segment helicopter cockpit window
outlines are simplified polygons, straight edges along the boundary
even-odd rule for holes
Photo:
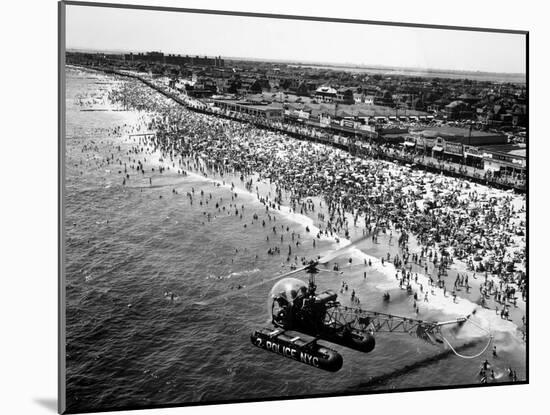
[[[292,322],[295,306],[299,309],[302,305],[307,292],[307,286],[304,281],[292,278],[286,278],[276,283],[273,287],[270,294],[271,306],[271,312],[274,323],[281,327],[288,328],[292,327]]]
[[[286,278],[276,283],[273,287],[270,294],[271,298],[274,299],[278,298],[282,300],[286,300],[290,304],[294,303],[295,300],[304,297],[307,291],[307,287],[306,283],[298,279],[292,278]]]

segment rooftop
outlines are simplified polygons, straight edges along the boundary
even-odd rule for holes
[[[506,154],[526,158],[526,144],[503,144],[501,145],[490,145],[480,146],[479,148],[487,151],[503,153]]]
[[[445,126],[433,127],[422,130],[422,134],[424,137],[431,138],[439,136],[444,138],[447,137],[455,137],[457,136],[466,137],[470,136],[470,132],[469,128],[456,127],[452,126]],[[482,137],[497,136],[502,134],[480,131],[472,128],[471,133],[471,137]]]
[[[215,99],[214,102],[221,102],[229,104],[238,105],[250,108],[261,110],[272,110],[274,109],[279,110],[283,109],[281,105],[276,103],[270,103],[252,102],[243,100],[225,99]]]
[[[320,92],[325,93],[335,94],[337,93],[336,89],[333,88],[329,86],[322,86],[318,88],[317,88],[316,92]]]

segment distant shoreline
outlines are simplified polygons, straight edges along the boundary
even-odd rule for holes
[[[503,82],[507,82],[519,84],[526,84],[526,75],[518,73],[497,73],[478,71],[468,71],[446,70],[415,68],[379,67],[355,65],[326,64],[304,63],[293,63],[287,65],[291,67],[302,68],[322,69],[362,73],[370,73],[390,75],[416,77],[439,78],[464,79],[468,79],[480,81]]]
[[[290,67],[296,67],[365,73],[392,74],[402,76],[412,76],[442,78],[463,79],[467,79],[497,82],[509,82],[522,84],[526,84],[526,74],[520,73],[495,72],[464,70],[412,67],[402,67],[378,65],[374,64],[368,65],[349,63],[321,62],[304,62],[293,60],[229,56],[219,55],[227,61],[242,62],[268,63],[276,65],[286,65]],[[95,50],[75,47],[73,48],[67,48],[66,52],[89,53],[124,54],[127,53],[146,53],[146,51],[99,50]]]

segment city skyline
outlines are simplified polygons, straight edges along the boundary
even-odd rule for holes
[[[66,33],[67,49],[132,52],[160,51],[166,54],[221,56],[226,58],[323,64],[345,66],[422,69],[448,71],[518,74],[525,75],[526,57],[526,35],[519,34],[440,29],[434,37],[434,29],[366,24],[345,24],[329,22],[288,20],[270,17],[266,25],[266,18],[128,9],[99,8],[87,6],[72,5],[67,7],[67,28]]]

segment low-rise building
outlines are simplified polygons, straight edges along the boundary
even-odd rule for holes
[[[336,100],[337,102],[348,105],[349,104],[354,104],[354,99],[353,92],[352,90],[348,88],[349,89],[340,89],[337,91]]]
[[[466,128],[449,126],[443,125],[445,126],[427,128],[417,132],[417,134],[425,138],[433,138],[440,137],[448,141],[460,142],[465,145],[476,146],[484,145],[507,144],[507,138],[504,134],[482,131],[471,128]]]
[[[337,98],[337,90],[329,86],[322,86],[318,88],[317,88],[314,94],[314,97],[317,101],[322,102],[334,102]]]
[[[212,101],[215,106],[222,109],[264,118],[270,120],[279,120],[283,118],[284,111],[282,107],[271,103],[263,102],[255,102],[232,100],[222,100],[214,99]]]
[[[527,165],[526,152],[526,148],[525,144],[506,144],[504,145],[494,145],[482,146],[478,149],[482,152],[484,161],[484,170],[503,175],[525,175]]]
[[[469,118],[473,115],[470,106],[466,102],[460,101],[453,101],[444,107],[444,114],[449,120],[464,119]]]

